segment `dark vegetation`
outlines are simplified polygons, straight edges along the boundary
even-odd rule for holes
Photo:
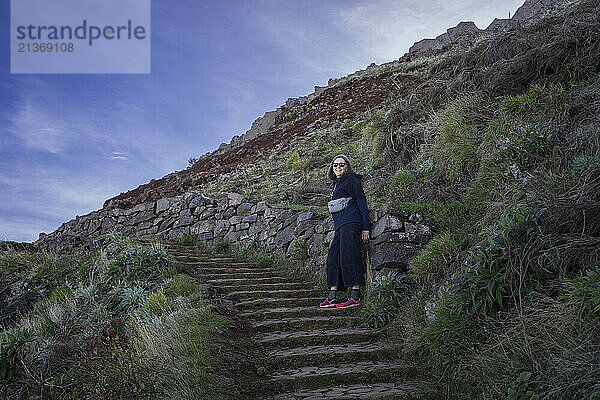
[[[134,240],[115,235],[102,238],[102,247],[96,251],[77,249],[69,254],[54,254],[6,249],[0,254],[0,277],[16,300],[28,293],[36,293],[30,307],[2,321],[0,353],[0,397],[7,399],[84,399],[227,398],[231,395],[226,376],[215,376],[213,369],[222,359],[221,343],[218,334],[232,322],[216,313],[192,277],[178,271],[178,265],[171,261],[158,241],[152,245],[143,246]]]
[[[202,190],[224,188],[290,206],[326,204],[327,183],[324,177],[329,160],[340,152],[350,155],[358,171],[365,174],[366,191],[371,207],[385,204],[421,212],[435,221],[435,236],[403,275],[389,275],[373,282],[363,311],[366,322],[375,327],[386,326],[397,340],[404,344],[402,357],[415,358],[451,398],[600,398],[600,344],[598,283],[600,248],[600,23],[598,1],[569,2],[538,21],[499,35],[483,38],[470,51],[400,64],[394,72],[384,71],[392,89],[388,101],[355,117],[333,122],[263,160],[241,168]]]
[[[241,164],[227,164],[227,154],[202,157],[181,180],[174,176],[146,187],[160,195],[196,187],[210,195],[229,190],[295,208],[323,209],[329,195],[325,173],[332,156],[348,153],[357,171],[362,173],[370,207],[385,205],[421,212],[434,222],[435,236],[401,274],[387,274],[372,283],[363,308],[366,324],[385,328],[402,346],[401,357],[421,363],[425,375],[442,386],[446,398],[569,399],[600,399],[600,17],[598,0],[568,1],[540,20],[482,39],[466,52],[444,54],[369,72],[369,76],[344,77],[325,92],[327,105],[306,104],[288,115],[265,139],[271,144],[258,152],[259,141],[245,145]],[[209,322],[217,328],[228,323],[213,315],[189,280],[164,267],[166,260],[160,250],[119,250],[110,255],[62,256],[6,251],[0,260],[2,279],[9,286],[17,275],[42,297],[19,323],[3,331],[0,374],[7,397],[72,398],[109,390],[135,397],[172,395],[177,398],[208,390],[221,391],[204,367],[210,365],[202,346],[190,350],[188,335],[203,344],[211,330],[192,329]],[[251,240],[243,250],[221,241],[212,248],[219,253],[236,253],[261,265],[286,265],[260,249],[260,242]],[[336,116],[335,108],[367,89],[378,95]],[[180,374],[162,369],[164,357],[176,357]],[[181,379],[192,383],[192,392],[179,392]],[[185,372],[190,364],[203,373],[190,378]],[[207,173],[197,181],[189,177],[200,170],[205,164]],[[304,255],[301,242],[294,253],[299,265]],[[130,260],[147,260],[147,268],[139,269]]]

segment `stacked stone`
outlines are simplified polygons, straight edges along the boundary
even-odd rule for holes
[[[306,265],[315,271],[324,269],[328,247],[335,234],[331,217],[324,218],[310,210],[298,211],[269,205],[261,201],[253,201],[234,193],[229,193],[218,199],[210,199],[197,192],[189,192],[176,198],[164,198],[156,201],[139,204],[130,209],[120,209],[109,203],[105,208],[67,222],[50,235],[40,234],[39,244],[46,249],[57,251],[74,244],[73,236],[83,241],[91,241],[101,235],[117,231],[125,235],[140,237],[154,235],[170,240],[187,233],[206,241],[227,240],[241,247],[251,240],[257,240],[261,248],[287,257],[291,256],[297,246],[306,246]],[[367,258],[372,270],[405,269],[410,258],[414,257],[431,236],[431,229],[424,223],[422,215],[385,208],[371,211],[370,220],[372,224],[371,235],[373,239],[366,248]]]

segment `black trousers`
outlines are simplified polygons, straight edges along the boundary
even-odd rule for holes
[[[334,237],[329,249],[327,260],[327,287],[338,286],[338,290],[343,290],[354,285],[365,285],[365,268],[362,260],[361,249],[361,239],[362,227],[360,223],[347,223],[336,230]]]

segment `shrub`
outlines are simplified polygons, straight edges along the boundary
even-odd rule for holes
[[[412,173],[410,171],[401,169],[396,172],[393,177],[394,182],[396,186],[400,189],[405,189],[409,188],[413,181],[414,177]]]
[[[435,317],[431,323],[424,329],[421,337],[421,341],[431,360],[438,367],[444,365],[457,363],[468,358],[475,348],[481,338],[481,333],[476,323],[470,316],[458,313],[454,311],[446,305],[442,305],[435,310]]]
[[[465,267],[457,283],[449,289],[455,295],[454,299],[459,308],[470,313],[479,313],[486,317],[493,316],[500,310],[506,307],[509,296],[514,297],[530,291],[533,285],[532,272],[528,267],[520,262],[531,234],[539,227],[538,220],[546,209],[540,209],[534,214],[527,213],[521,206],[506,213],[499,222],[488,229],[488,245],[476,249],[465,263]],[[533,254],[526,257],[528,263],[534,263]]]
[[[18,329],[19,330],[14,330],[3,332],[0,344],[0,382],[9,381],[16,376],[17,373],[19,360],[23,357],[27,348],[34,338],[32,334],[28,330]]]
[[[290,153],[286,162],[286,167],[291,170],[304,171],[308,167],[309,161],[307,158],[301,157],[298,151],[293,151],[295,152]]]
[[[478,157],[475,151],[479,144],[480,139],[477,134],[477,128],[473,121],[469,119],[467,110],[477,98],[467,96],[456,101],[439,114],[438,114],[433,122],[439,133],[434,142],[432,148],[432,152],[436,167],[441,174],[450,182],[459,182],[464,181],[470,171],[478,165]]]
[[[17,272],[21,272],[26,270],[30,267],[30,263],[33,258],[32,254],[24,252],[14,252],[10,251],[5,253],[0,256],[0,276],[7,276],[13,273]]]
[[[412,272],[423,278],[435,278],[443,275],[451,261],[455,258],[458,252],[458,243],[452,234],[445,232],[435,236],[432,240],[431,239],[421,251],[418,256],[414,258],[409,262],[409,266]]]
[[[73,295],[72,290],[68,287],[64,285],[61,285],[55,289],[49,294],[47,300],[46,298],[46,302],[50,303],[53,302],[60,302],[65,300]]]
[[[362,132],[362,131],[366,125],[366,122],[362,120],[361,121],[357,121],[352,127],[352,130],[353,134],[357,134]]]
[[[547,119],[555,117],[562,112],[567,101],[565,89],[559,85],[551,85],[547,86],[538,84],[534,84],[529,91],[523,94],[504,99],[501,105],[501,111],[510,116],[516,116],[520,117],[534,115],[538,118],[542,119]]]
[[[579,305],[582,309],[596,313],[600,313],[600,267],[596,266],[596,267],[583,272],[576,278],[565,282],[564,284],[568,292],[562,297],[566,300]]]
[[[532,373],[528,371],[523,372],[512,382],[507,390],[507,395],[506,400],[537,400],[541,397],[535,393],[535,391],[539,385],[538,381],[532,378]]]
[[[389,323],[396,315],[399,305],[408,298],[409,290],[408,277],[394,272],[391,272],[386,275],[377,278],[371,289],[368,300],[363,309],[364,318],[366,323],[375,328],[381,327]]]
[[[214,245],[214,251],[221,254],[227,254],[231,253],[232,249],[232,245],[229,241],[225,240],[219,240],[221,241],[217,241]]]
[[[395,316],[397,312],[397,307],[391,299],[386,297],[376,297],[369,300],[365,305],[362,310],[366,324],[376,329],[383,327],[391,321]]]
[[[481,211],[477,206],[473,205],[469,202],[463,202],[455,200],[446,204],[437,201],[421,203],[419,202],[406,202],[402,204],[403,209],[420,213],[420,214],[427,215],[434,219],[439,225],[441,231],[448,231],[460,236],[465,233],[471,233],[476,225],[476,221],[480,218]]]
[[[503,156],[512,161],[516,161],[520,166],[529,167],[534,165],[541,161],[546,161],[548,151],[550,147],[550,142],[551,136],[545,132],[536,125],[527,125],[513,130],[505,136],[503,143],[501,143],[502,148],[500,152]]]
[[[195,292],[198,287],[196,281],[190,276],[186,274],[178,274],[169,281],[167,288],[167,293],[177,296],[186,296],[191,294]]]
[[[121,280],[130,282],[139,279],[146,279],[151,280],[159,278],[166,270],[168,264],[168,260],[166,252],[162,250],[154,250],[142,247],[137,247],[123,253],[110,263],[106,273],[109,277],[119,281]]]
[[[574,158],[572,162],[572,169],[574,173],[578,176],[582,176],[593,169],[599,166],[600,162],[599,158],[595,156],[580,155]]]
[[[159,315],[171,309],[173,305],[172,300],[168,298],[165,294],[163,290],[159,290],[149,294],[145,300],[143,306],[145,310],[155,315]]]
[[[188,233],[183,233],[182,235],[175,239],[175,243],[182,245],[191,246],[193,246],[197,244],[197,239],[195,236]]]

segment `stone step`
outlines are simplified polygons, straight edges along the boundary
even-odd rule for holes
[[[331,328],[347,327],[355,325],[361,320],[358,316],[348,315],[330,315],[328,316],[292,317],[288,318],[271,319],[269,320],[251,322],[251,327],[257,331],[264,332],[280,330],[290,330],[294,329],[299,330],[309,330],[326,327]]]
[[[272,274],[268,276],[275,276],[273,275],[281,276],[281,272],[275,269],[271,268],[245,267],[238,267],[234,268],[228,267],[202,266],[190,266],[202,273],[206,275],[221,274],[221,276],[238,277],[242,277],[246,276],[240,274],[249,273],[260,274],[254,276],[260,276],[261,273],[267,273]]]
[[[334,385],[351,384],[370,384],[382,382],[396,382],[415,376],[418,371],[414,364],[410,364],[393,361],[358,361],[360,362],[347,363],[336,365],[327,365],[317,366],[309,365],[298,368],[280,369],[268,375],[262,383],[263,388],[268,388],[268,393],[279,393],[311,388],[320,388]],[[262,389],[263,395],[266,390]]]
[[[304,346],[285,349],[274,350],[268,353],[268,356],[272,358],[284,358],[311,355],[351,354],[364,353],[371,353],[383,351],[388,351],[397,349],[397,346],[391,343],[385,342],[377,342],[373,343],[360,343],[350,344],[326,345],[320,345]]]
[[[322,291],[311,289],[300,289],[296,290],[244,290],[228,293],[226,297],[234,301],[241,301],[262,298],[274,298],[298,296],[299,297],[311,297],[319,295]]]
[[[316,376],[339,375],[339,374],[352,375],[363,373],[379,373],[385,371],[400,369],[405,369],[410,366],[404,363],[379,361],[379,362],[364,361],[353,363],[345,364],[334,366],[308,366],[292,369],[279,370],[271,374],[266,378],[269,380],[286,380],[284,381],[299,379]]]
[[[365,342],[336,344],[314,345],[303,345],[291,348],[275,348],[266,352],[268,362],[265,365],[268,373],[287,368],[297,368],[305,366],[332,366],[355,362],[368,361],[372,362],[381,361],[398,361],[398,355],[400,350],[396,344],[392,344],[384,341],[378,341],[369,343]]]
[[[263,309],[261,310],[256,310],[249,312],[244,312],[240,314],[240,316],[249,318],[265,320],[268,319],[279,318],[287,316],[300,316],[323,315],[334,315],[346,312],[346,309],[324,308],[319,308],[318,305],[313,304],[309,306],[280,307]]]
[[[277,275],[273,276],[263,277],[262,276],[250,278],[232,278],[228,275],[223,277],[215,279],[210,279],[205,282],[218,285],[249,285],[254,284],[273,283],[277,283],[288,282],[289,278]]]
[[[262,268],[252,263],[243,262],[227,261],[226,260],[220,261],[215,260],[195,261],[187,259],[175,258],[180,263],[196,267],[204,267],[202,266],[211,267],[222,267],[227,268],[242,267],[258,269]]]
[[[260,298],[236,302],[234,305],[236,309],[240,310],[259,309],[268,309],[273,307],[286,306],[284,305],[297,306],[313,305],[317,306],[324,298],[324,296],[317,297],[293,297],[271,298]]]
[[[380,332],[367,328],[362,328],[359,327],[355,328],[319,329],[303,331],[278,331],[265,333],[258,338],[257,342],[269,348],[285,346],[290,347],[295,347],[303,345],[331,344],[365,342],[376,339]]]
[[[211,284],[214,289],[219,292],[230,292],[242,290],[254,290],[252,291],[261,290],[269,291],[274,290],[290,290],[294,291],[299,290],[309,290],[311,287],[307,283],[295,282],[280,282],[278,283],[263,283],[251,284],[223,285]]]
[[[224,258],[233,259],[233,257],[226,255],[222,255],[211,253],[205,252],[198,248],[192,247],[183,247],[181,248],[169,246],[165,246],[165,249],[170,253],[174,255],[193,256],[209,258]]]
[[[249,272],[239,271],[234,274],[230,273],[224,273],[219,269],[202,269],[198,271],[206,280],[220,279],[221,280],[231,280],[233,275],[238,279],[258,279],[263,278],[268,279],[277,278],[289,280],[288,278],[282,276],[278,271],[271,269],[261,270],[260,272],[253,269]],[[216,272],[209,272],[214,271]]]
[[[180,251],[174,251],[167,249],[168,253],[177,258],[182,259],[196,260],[201,262],[210,261],[223,262],[221,261],[234,262],[239,262],[234,257],[226,256],[219,256],[211,254],[205,254],[194,252],[185,253]]]
[[[388,400],[399,400],[420,398],[433,392],[428,384],[421,382],[405,382],[401,383],[388,382],[384,383],[360,384],[338,386],[315,389],[307,389],[279,394],[269,398],[269,400],[348,400],[352,399],[371,400],[385,399]]]

